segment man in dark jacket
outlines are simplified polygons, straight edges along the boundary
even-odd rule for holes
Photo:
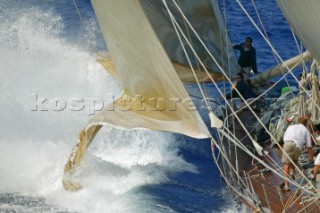
[[[235,91],[237,90],[233,89],[232,90],[230,93],[226,94],[226,99],[234,98],[236,97],[240,97],[238,93],[238,92],[244,97],[243,98],[245,99],[254,98],[258,97],[257,96],[250,86],[244,82],[244,77],[242,73],[238,73],[236,79],[236,83],[235,87],[238,91],[239,92]]]
[[[252,45],[252,38],[250,37],[246,37],[245,42],[240,44],[241,45],[232,45],[233,48],[239,50],[240,52],[240,56],[238,60],[238,63],[240,67],[240,72],[244,74],[244,78],[245,82],[248,82],[249,81],[249,77],[248,75],[252,69],[255,74],[259,72],[257,70],[256,55],[256,51],[254,47]]]

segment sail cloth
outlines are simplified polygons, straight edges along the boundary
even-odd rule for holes
[[[124,94],[112,104],[106,107],[89,121],[89,126],[100,125],[107,123],[128,129],[141,128],[153,130],[167,131],[179,133],[198,138],[206,138],[210,136],[208,129],[193,105],[191,100],[173,67],[171,62],[149,22],[139,1],[115,0],[92,0],[92,4],[95,12],[102,32],[110,53],[111,58],[116,70],[117,79],[125,90]]]
[[[225,29],[224,21],[218,1],[203,0],[191,1],[179,0],[177,3],[182,11],[210,52],[215,58],[216,62],[214,62],[182,16],[172,1],[167,1],[168,6],[173,15],[194,49],[196,50],[198,55],[213,79],[217,81],[223,80],[223,75],[218,65],[224,70],[229,77],[234,77],[237,70],[237,61],[235,53],[231,47],[231,41]],[[183,51],[183,49],[177,36],[166,8],[161,0],[154,1],[146,0],[140,0],[140,3],[153,29],[173,64],[176,71],[180,79],[184,82],[196,82],[195,78]],[[211,80],[197,61],[186,41],[184,41],[184,45],[191,60],[192,66],[200,82],[211,82]],[[112,60],[106,55],[101,55],[99,62],[110,72],[114,74],[115,72]]]
[[[225,28],[224,20],[219,5],[218,0],[199,0],[195,1],[189,0],[180,0],[175,1],[181,9],[192,26],[205,44],[220,66],[230,77],[235,77],[237,70],[237,61],[235,53],[231,46],[231,42]],[[182,48],[166,8],[161,0],[152,1],[148,0],[139,0],[155,32],[166,51],[172,61],[189,67],[187,59],[184,55]],[[166,1],[169,8],[173,15],[199,56],[208,71],[214,73],[213,78],[216,80],[221,80],[223,76],[220,69],[205,50],[180,13],[172,0]],[[185,41],[184,44],[191,59],[192,65],[195,69],[199,68],[196,59]]]
[[[92,4],[94,8],[100,27],[110,53],[111,60],[104,61],[105,65],[111,69],[121,85],[124,89],[122,96],[90,119],[88,126],[80,132],[78,143],[74,148],[64,168],[64,175],[62,181],[64,188],[71,191],[75,191],[82,188],[81,184],[74,179],[77,168],[83,159],[86,151],[95,136],[104,124],[110,124],[127,129],[135,129],[140,128],[152,130],[174,132],[184,134],[196,138],[209,138],[210,134],[178,76],[171,62],[146,17],[139,1],[129,0],[92,0]]]
[[[320,36],[320,0],[307,0],[303,1],[299,0],[276,0],[279,6],[286,19],[295,33],[299,38],[307,49],[310,51],[311,55],[315,57],[318,61],[320,58],[320,44],[319,40]]]
[[[210,78],[207,73],[201,70],[194,69],[193,71],[190,67],[176,62],[172,62],[172,64],[179,77],[182,82],[194,83],[195,81],[195,77],[193,72],[194,71],[196,76],[197,76],[199,82],[212,82]],[[111,75],[115,78],[117,78],[116,69],[109,54],[107,53],[100,53],[99,52],[97,61],[108,71],[110,75]],[[215,72],[211,72],[210,74],[211,78],[217,81],[222,81],[223,79],[223,75]]]

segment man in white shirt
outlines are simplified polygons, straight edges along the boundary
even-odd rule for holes
[[[284,173],[286,177],[289,177],[289,173],[292,169],[292,174],[291,176],[293,180],[294,178],[294,174],[295,168],[292,164],[290,158],[296,164],[297,164],[297,160],[305,146],[307,147],[308,154],[311,162],[313,162],[313,158],[312,145],[311,136],[306,126],[309,120],[305,117],[300,117],[299,116],[298,121],[300,123],[289,126],[285,132],[283,138],[284,143],[283,148],[285,152],[285,153],[282,154],[282,161],[284,164]],[[285,191],[289,191],[290,190],[289,186],[289,182],[285,179],[284,183],[279,186],[285,190]]]

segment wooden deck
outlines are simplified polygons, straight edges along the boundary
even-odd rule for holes
[[[282,190],[278,185],[283,182],[282,178],[271,172],[265,174],[261,172],[262,167],[256,167],[255,169],[251,170],[247,177],[249,177],[253,187],[254,191],[261,202],[261,205],[266,208],[270,208],[274,212],[320,212],[319,200],[315,198],[316,199],[307,199],[309,198],[308,194],[295,186],[290,184],[291,191],[286,191]],[[301,185],[305,185],[308,183],[305,181],[301,179],[303,178],[298,178],[294,181]],[[271,150],[271,157],[274,159],[278,158],[277,154]]]
[[[303,192],[294,185],[290,184],[291,191],[285,191],[278,186],[283,182],[282,178],[272,172],[262,173],[264,167],[255,160],[252,159],[248,154],[241,150],[226,145],[228,140],[224,139],[224,145],[227,149],[228,157],[234,167],[236,161],[235,156],[237,156],[240,163],[239,166],[239,173],[244,183],[247,185],[250,192],[247,192],[246,198],[239,196],[239,199],[254,212],[312,212],[320,212],[320,200],[316,198],[312,198],[305,192]],[[282,169],[283,167],[280,157],[281,153],[280,148],[275,147],[270,150],[269,156],[259,158],[264,162],[276,170]],[[241,140],[241,142],[247,146],[252,146],[252,144],[242,127],[235,121],[234,125],[230,125],[230,131],[236,132],[236,137]],[[244,110],[238,114],[241,120],[249,120],[253,122],[254,118],[250,111]],[[302,186],[303,185],[307,184],[307,182],[302,180],[296,171],[297,176],[295,182]],[[254,203],[253,204],[251,194],[260,203]],[[253,127],[247,127],[250,133]],[[239,195],[237,191],[230,190],[237,195]],[[224,166],[221,163],[220,166]]]

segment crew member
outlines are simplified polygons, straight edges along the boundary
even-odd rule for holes
[[[306,126],[308,122],[308,117],[298,117],[298,124],[294,124],[288,127],[285,132],[283,138],[284,143],[283,148],[284,152],[286,152],[282,154],[282,161],[284,164],[284,175],[289,178],[289,172],[292,171],[291,175],[291,179],[294,179],[294,174],[295,168],[291,162],[289,158],[291,158],[294,163],[297,164],[298,157],[299,157],[305,145],[307,148],[308,154],[311,162],[313,162],[312,144],[311,140],[311,136],[309,131]],[[285,180],[283,184],[280,184],[280,187],[286,191],[290,191],[289,185],[289,181]]]
[[[252,38],[250,37],[246,37],[245,42],[242,43],[238,45],[232,45],[233,48],[240,51],[240,56],[238,60],[238,64],[240,67],[240,72],[244,74],[244,79],[246,83],[249,83],[249,74],[251,70],[256,74],[258,73],[256,59],[256,50],[252,45]]]
[[[320,166],[320,152],[319,152],[316,157],[314,163],[314,167],[313,174],[310,174],[312,175],[308,178],[311,179],[312,182],[315,182],[316,180],[317,174],[319,170]]]
[[[258,96],[256,94],[249,85],[244,82],[244,76],[242,73],[238,73],[236,79],[236,85],[234,85],[231,92],[227,94],[226,95],[226,99],[234,98],[236,97],[240,97],[239,94],[240,93],[244,99],[255,98]],[[237,89],[234,89],[235,88]]]

